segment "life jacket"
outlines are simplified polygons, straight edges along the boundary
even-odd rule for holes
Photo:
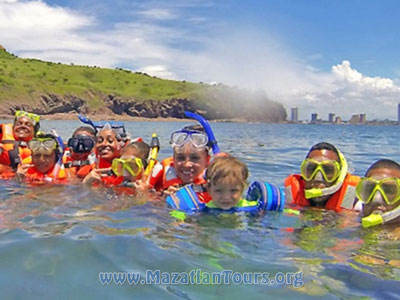
[[[55,166],[45,174],[38,171],[37,171],[35,167],[28,168],[28,169],[25,175],[25,179],[27,182],[36,183],[58,183],[58,184],[67,182],[67,178],[66,173],[64,168],[59,168],[59,171],[55,175],[55,170],[56,166]]]
[[[224,210],[217,207],[212,201],[212,200],[207,203],[202,202],[198,197],[198,193],[194,190],[195,185],[187,185],[179,190],[174,194],[166,198],[167,204],[172,208],[184,211],[190,213],[201,211],[214,212],[226,212],[231,213],[243,211],[244,212],[255,213],[266,210],[271,210],[282,211],[284,206],[285,200],[283,190],[275,185],[266,182],[254,181],[249,187],[245,199],[241,199],[235,206],[228,210]]]
[[[325,208],[329,210],[333,210],[339,212],[343,209],[352,210],[354,206],[354,202],[356,197],[355,192],[356,187],[360,179],[358,176],[355,176],[348,173],[346,176],[340,189],[332,195],[326,203]],[[305,182],[300,174],[293,174],[288,176],[285,180],[285,191],[288,202],[302,206],[310,206],[310,201],[305,198]]]
[[[88,156],[88,159],[84,160],[76,160],[72,159],[71,154],[70,148],[66,148],[64,152],[63,159],[63,163],[67,173],[69,177],[73,177],[75,176],[81,179],[82,179],[92,171],[95,165],[95,154],[91,152]]]
[[[3,150],[0,156],[0,164],[10,165],[15,171],[20,162],[31,155],[31,150],[27,146],[27,142],[21,141],[16,141],[14,135],[13,130],[13,126],[10,122],[9,124],[1,124],[2,136],[1,134],[0,146]]]

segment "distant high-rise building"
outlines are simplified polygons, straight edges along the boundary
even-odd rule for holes
[[[351,119],[349,121],[350,124],[356,124],[360,123],[360,115],[358,114],[354,114],[356,115],[352,115]]]
[[[291,109],[291,121],[294,122],[298,122],[298,108],[296,107],[292,108]]]
[[[329,113],[328,117],[329,123],[334,123],[335,119],[335,114],[333,113]]]
[[[339,116],[335,118],[335,124],[342,124],[342,120],[340,116]]]
[[[366,114],[360,114],[360,120],[359,120],[361,124],[367,123],[366,122]]]
[[[311,122],[317,122],[318,118],[318,114],[316,113],[312,113],[311,116]]]
[[[400,102],[398,105],[398,121],[400,124]]]

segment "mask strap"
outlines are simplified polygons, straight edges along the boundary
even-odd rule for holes
[[[329,187],[321,189],[317,188],[307,189],[305,191],[305,195],[306,199],[307,199],[324,196],[333,194],[338,191],[341,187],[347,174],[348,169],[348,165],[346,160],[342,153],[338,150],[339,157],[341,164],[341,169],[340,174],[335,184]]]

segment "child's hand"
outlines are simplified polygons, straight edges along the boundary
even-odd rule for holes
[[[138,180],[134,182],[133,185],[137,192],[141,193],[145,193],[149,191],[150,187],[150,185],[146,182],[141,181],[143,180]]]
[[[164,197],[169,196],[175,193],[179,190],[179,186],[177,185],[173,185],[169,186],[166,190],[163,191],[163,195],[164,195],[166,196]]]
[[[25,178],[27,170],[35,165],[31,164],[19,164],[17,168],[16,175],[16,177],[18,181],[22,181]]]
[[[83,183],[89,185],[98,184],[102,183],[101,177],[109,176],[108,175],[107,173],[112,169],[108,168],[104,168],[106,169],[94,169],[83,179]]]

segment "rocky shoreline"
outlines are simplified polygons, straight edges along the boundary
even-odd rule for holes
[[[52,94],[40,95],[40,100],[30,104],[21,103],[8,101],[0,107],[0,117],[5,118],[9,118],[13,115],[15,111],[20,109],[41,115],[43,120],[73,120],[77,119],[77,114],[82,114],[88,116],[94,120],[148,121],[185,121],[184,111],[189,111],[201,114],[208,120],[230,122],[261,122],[278,123],[286,120],[282,118],[268,115],[269,112],[263,113],[259,111],[252,114],[243,104],[241,109],[229,107],[228,103],[217,103],[216,101],[206,104],[187,99],[180,99],[176,98],[159,101],[149,99],[144,101],[117,98],[111,95],[96,95],[100,98],[96,106],[88,100],[72,95],[59,96]]]

